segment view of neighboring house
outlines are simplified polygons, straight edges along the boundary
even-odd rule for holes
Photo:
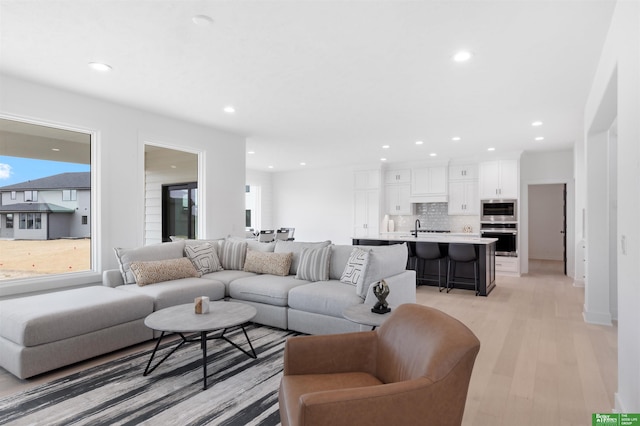
[[[59,174],[16,184],[0,187],[0,238],[6,238],[32,240],[43,240],[63,238],[90,238],[90,229],[91,185],[90,172],[72,172]]]

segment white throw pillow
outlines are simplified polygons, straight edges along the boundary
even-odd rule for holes
[[[223,268],[227,270],[243,270],[247,248],[247,242],[231,239],[227,239],[222,244],[220,255],[220,260]]]
[[[364,296],[362,294],[366,268],[370,251],[355,247],[352,251],[340,279],[341,282],[355,286],[356,286],[356,293],[362,297],[366,297],[366,289],[364,292]]]

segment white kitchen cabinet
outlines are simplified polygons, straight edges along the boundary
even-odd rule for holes
[[[518,199],[519,175],[518,160],[498,160],[494,161],[480,163],[479,173],[480,195],[481,199],[506,199],[511,198]]]
[[[385,184],[409,184],[411,181],[411,173],[410,169],[401,169],[397,170],[389,170],[385,171]]]
[[[477,164],[465,164],[463,165],[449,165],[449,181],[470,180],[478,180],[478,168]]]
[[[385,190],[386,209],[385,213],[392,215],[412,215],[410,197],[410,185],[405,184],[403,185],[386,185]]]
[[[512,257],[496,256],[495,261],[496,273],[502,275],[519,276],[520,274],[519,257]]]
[[[358,170],[354,172],[354,189],[358,190],[363,189],[375,189],[380,188],[380,182],[381,178],[380,174],[380,170],[376,169],[371,170]]]
[[[435,166],[437,167],[417,168],[411,170],[411,196],[447,195],[447,166]]]
[[[370,190],[358,190],[354,191],[354,232],[353,237],[373,237],[379,235],[380,211],[380,194],[378,189]]]
[[[448,211],[449,215],[479,215],[479,209],[478,182],[475,180],[470,180],[468,181],[450,181],[449,186]]]

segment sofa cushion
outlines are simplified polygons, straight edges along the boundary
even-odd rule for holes
[[[36,346],[85,334],[144,318],[153,311],[153,300],[149,297],[133,294],[104,286],[92,286],[0,301],[0,336],[23,346]],[[141,288],[137,286],[125,285],[121,287]]]
[[[289,274],[292,257],[292,253],[278,253],[254,251],[255,250],[247,250],[244,266],[244,271],[265,274],[269,274],[281,276],[285,276]]]
[[[278,306],[287,306],[289,291],[295,287],[308,284],[308,281],[294,279],[296,278],[290,275],[283,277],[266,274],[264,275],[257,275],[252,277],[242,278],[232,281],[229,285],[229,291],[230,295],[233,299],[242,300]]]
[[[369,286],[373,283],[379,281],[384,278],[390,277],[405,271],[408,257],[408,252],[407,243],[384,246],[373,246],[367,247],[370,251],[364,278],[362,282],[363,287],[360,293],[366,296]]]
[[[182,257],[182,258],[154,261],[140,261],[132,262],[130,267],[135,277],[136,283],[140,286],[184,278],[195,277],[200,277],[201,274],[196,270],[193,264],[188,258]]]
[[[289,274],[292,275],[296,275],[301,253],[304,248],[321,248],[329,246],[332,243],[329,240],[321,242],[308,242],[290,241],[278,240],[277,239],[274,252],[279,253],[284,253],[289,252],[293,253],[292,262]]]
[[[195,297],[205,296],[209,297],[211,301],[223,299],[225,295],[225,288],[224,284],[218,281],[204,278],[184,278],[178,280],[162,282],[156,284],[145,286],[136,286],[126,285],[115,288],[119,291],[122,290],[128,292],[150,296],[154,302],[154,311],[179,304],[194,303]]]
[[[369,250],[365,250],[357,247],[354,247],[340,279],[341,282],[355,286],[360,296],[364,298],[367,294],[363,295],[361,293],[363,285],[364,276],[366,269],[369,254]]]
[[[243,270],[238,271],[232,270],[222,270],[212,273],[203,275],[202,278],[212,279],[223,283],[227,285],[232,281],[237,279],[256,276],[256,273],[250,272],[246,272]]]
[[[135,284],[136,282],[130,267],[131,263],[135,261],[152,261],[173,259],[183,257],[183,253],[185,245],[185,241],[177,241],[175,242],[161,243],[135,248],[114,248],[114,249],[125,284]]]
[[[296,275],[296,279],[299,279],[311,281],[327,281],[329,278],[329,267],[331,252],[331,246],[320,248],[304,248],[301,253]]]
[[[186,243],[184,250],[186,255],[200,274],[205,274],[218,271],[223,269],[220,262],[216,249],[212,244],[208,243],[193,245]]]
[[[226,239],[221,245],[220,258],[223,269],[243,270],[247,247],[247,242],[245,241],[233,239]]]
[[[296,287],[290,290],[288,303],[290,308],[302,311],[327,315],[339,318],[343,317],[342,312],[346,307],[356,304],[362,304],[363,300],[355,293],[353,286],[342,283],[336,280],[325,281],[312,283],[302,286]]]

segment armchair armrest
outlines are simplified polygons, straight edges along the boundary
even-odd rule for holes
[[[374,374],[376,366],[377,333],[374,331],[366,332],[290,337],[286,342],[284,352],[284,375],[336,373],[359,371]]]
[[[302,395],[300,399],[299,424],[307,426],[316,425],[349,426],[357,424],[415,425],[419,424],[430,425],[439,425],[450,424],[439,416],[447,417],[443,410],[435,409],[434,404],[442,404],[442,396],[437,393],[439,387],[434,385],[428,378],[423,377],[415,380],[374,386],[327,391],[311,393]],[[429,411],[435,413],[437,417],[429,419]]]

